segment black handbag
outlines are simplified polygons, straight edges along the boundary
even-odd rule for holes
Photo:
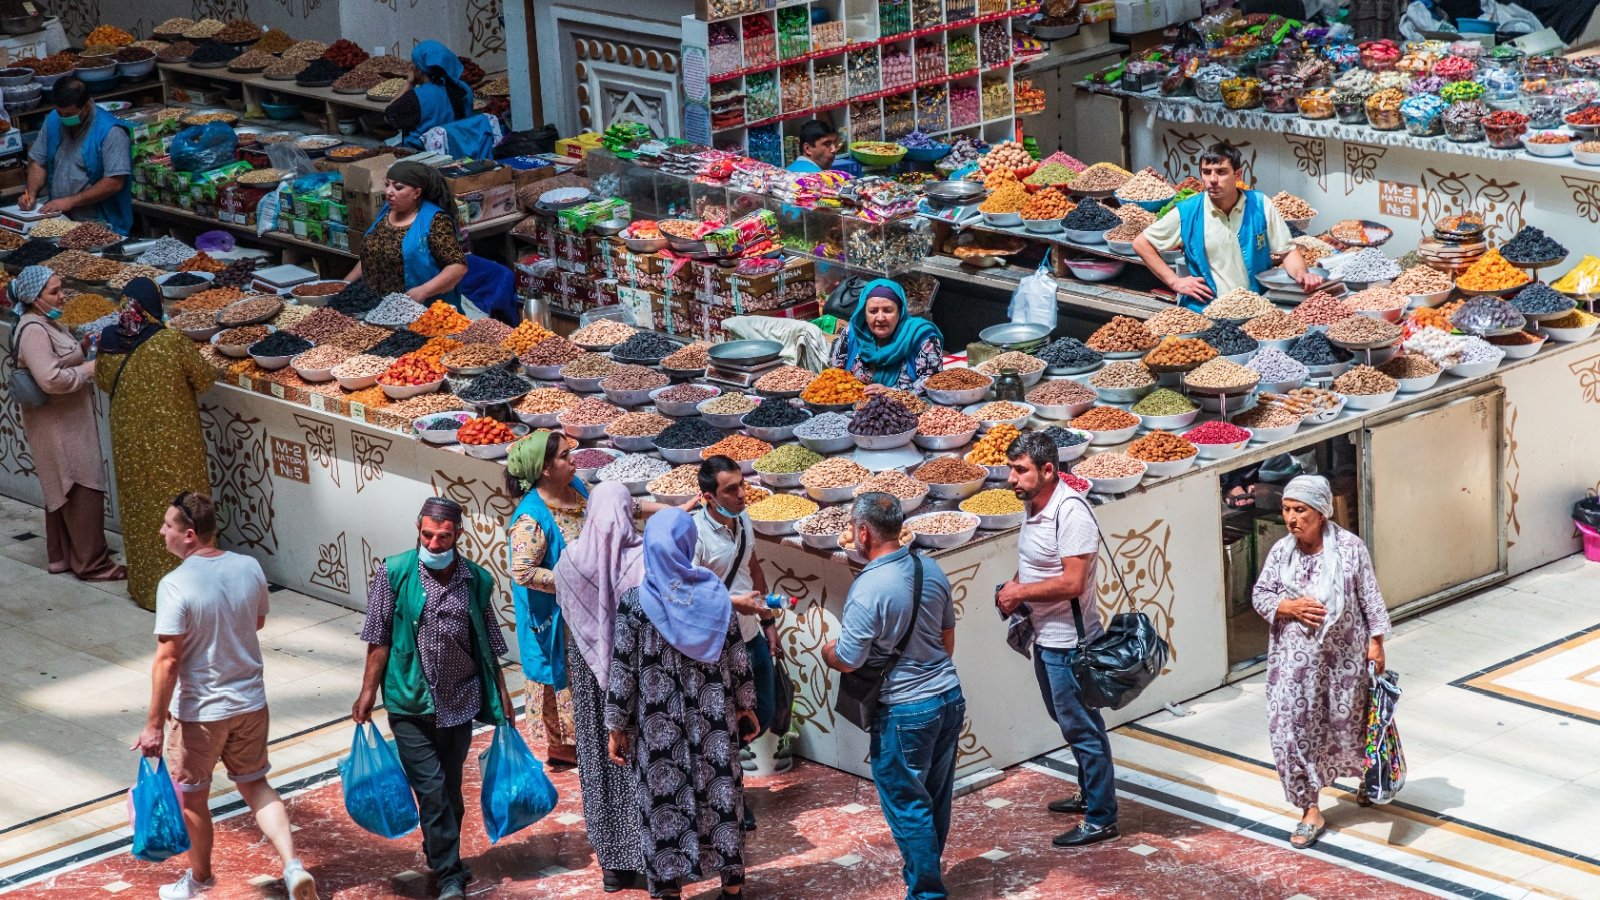
[[[838,695],[835,704],[835,714],[865,731],[870,732],[879,704],[884,679],[899,661],[915,629],[920,610],[923,581],[923,560],[915,553],[910,555],[913,563],[913,609],[905,631],[897,643],[894,653],[879,666],[864,665],[852,672],[841,674]]]
[[[773,667],[774,695],[774,708],[772,717],[768,727],[769,732],[781,738],[788,733],[792,725],[795,692],[793,683],[789,676],[784,659],[778,655],[772,659]]]
[[[1135,610],[1114,616],[1101,637],[1091,643],[1087,643],[1079,599],[1075,595],[1072,599],[1072,613],[1080,647],[1071,664],[1083,703],[1094,708],[1120,709],[1133,702],[1160,673],[1167,663],[1170,648],[1146,615]],[[1120,572],[1113,564],[1124,593],[1131,601],[1132,597]],[[1111,553],[1101,533],[1099,542]]]
[[[860,294],[868,282],[860,276],[848,276],[839,282],[830,293],[825,303],[823,311],[825,315],[831,315],[841,320],[848,321],[852,316],[860,300]]]

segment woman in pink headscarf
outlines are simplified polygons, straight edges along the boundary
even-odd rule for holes
[[[626,485],[605,481],[594,488],[588,500],[587,519],[579,538],[567,546],[554,570],[555,592],[566,626],[567,676],[572,698],[580,783],[587,831],[602,869],[608,892],[633,888],[643,868],[635,769],[609,763],[604,711],[611,664],[616,614],[623,594],[642,583],[642,538],[632,522],[634,504]]]

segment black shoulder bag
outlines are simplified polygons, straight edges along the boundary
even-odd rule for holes
[[[1120,709],[1133,702],[1164,668],[1168,659],[1170,645],[1158,635],[1153,624],[1144,613],[1134,610],[1113,616],[1102,637],[1088,644],[1079,599],[1075,595],[1071,602],[1079,649],[1072,662],[1072,669],[1083,701],[1090,707]],[[1110,549],[1099,529],[1092,510],[1081,497],[1073,497],[1090,511],[1101,544],[1111,557]],[[1130,603],[1133,598],[1113,560],[1112,566]]]
[[[894,653],[879,666],[864,665],[852,672],[841,674],[835,713],[864,731],[870,732],[879,704],[884,679],[899,661],[904,652],[915,629],[920,610],[923,581],[923,561],[919,555],[912,553],[914,575],[913,582],[913,608],[907,627],[897,643]]]

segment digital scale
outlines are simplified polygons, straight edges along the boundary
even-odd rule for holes
[[[937,221],[945,222],[957,227],[961,227],[978,219],[981,215],[977,203],[953,205],[936,205],[925,199],[919,201],[917,211],[919,215]]]
[[[947,180],[924,185],[924,196],[918,205],[918,213],[928,218],[949,223],[959,227],[980,217],[979,205],[989,193],[979,181]]]
[[[282,292],[300,284],[318,280],[319,276],[315,272],[298,266],[288,265],[280,265],[259,270],[254,273],[253,287],[269,292]]]
[[[39,212],[38,207],[30,211],[21,210],[18,205],[13,204],[5,207],[0,207],[0,227],[9,230],[28,235],[34,225],[43,220],[57,217]]]
[[[750,389],[763,374],[782,365],[781,359],[773,359],[766,362],[755,364],[744,364],[732,362],[713,361],[706,370],[705,381],[729,385],[743,389]]]

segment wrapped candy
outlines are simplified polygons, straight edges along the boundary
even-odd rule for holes
[[[1399,107],[1407,132],[1416,136],[1430,136],[1439,134],[1442,128],[1441,117],[1446,108],[1444,101],[1432,94],[1414,94],[1406,99]]]
[[[1238,74],[1231,68],[1218,64],[1212,63],[1201,68],[1194,75],[1194,81],[1196,94],[1201,100],[1214,103],[1221,102],[1221,85],[1223,81],[1234,77]]]
[[[1384,40],[1369,41],[1359,45],[1360,61],[1362,67],[1375,72],[1393,69],[1396,65],[1400,57],[1400,50],[1393,40],[1383,39]]]
[[[1433,73],[1448,82],[1467,80],[1473,78],[1477,70],[1477,65],[1475,61],[1464,57],[1451,55],[1440,60],[1433,66]]]
[[[1456,81],[1445,85],[1440,91],[1440,98],[1449,103],[1455,103],[1478,100],[1485,94],[1485,87],[1477,82],[1467,81]]]
[[[1446,82],[1437,76],[1429,74],[1413,78],[1406,87],[1406,91],[1410,94],[1437,94]]]
[[[1342,74],[1332,83],[1336,90],[1366,93],[1373,89],[1373,73],[1364,69],[1349,69]]]
[[[1334,91],[1330,88],[1320,87],[1304,91],[1297,99],[1297,106],[1302,117],[1308,119],[1326,119],[1331,118],[1335,115],[1334,101]]]
[[[1321,51],[1323,58],[1339,71],[1345,71],[1355,66],[1360,61],[1360,52],[1355,46],[1348,44],[1335,44],[1324,46]]]

